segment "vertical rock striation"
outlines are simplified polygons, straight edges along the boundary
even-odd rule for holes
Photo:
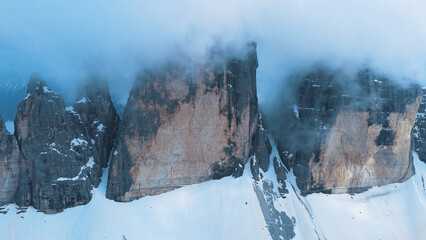
[[[424,88],[422,89],[423,95],[422,101],[421,103],[418,111],[417,116],[415,123],[415,127],[413,129],[414,143],[415,147],[414,148],[418,155],[420,160],[421,160],[426,163],[426,89]]]
[[[297,178],[297,184],[304,194],[315,192],[350,193],[363,191],[374,186],[380,186],[396,182],[403,182],[414,174],[411,152],[412,148],[412,138],[411,134],[422,97],[419,86],[412,86],[405,88],[398,86],[387,79],[376,75],[368,70],[361,70],[355,78],[349,78],[336,72],[327,72],[319,69],[304,76],[293,101],[295,105],[288,108],[288,117],[285,121],[288,127],[284,132],[275,131],[280,140],[279,148],[281,156],[288,166],[292,168]]]
[[[0,206],[14,202],[16,194],[17,193],[20,179],[20,154],[19,147],[16,140],[14,136],[8,132],[6,128],[3,120],[0,115]]]
[[[53,213],[61,211],[66,208],[88,203],[91,198],[91,189],[99,184],[101,173],[102,157],[108,157],[99,152],[97,147],[90,134],[98,125],[86,130],[84,123],[89,117],[96,120],[96,114],[103,118],[103,110],[108,109],[113,113],[108,104],[104,105],[99,99],[92,99],[100,105],[88,107],[87,111],[76,107],[81,111],[81,115],[72,108],[66,108],[63,99],[55,92],[49,89],[44,80],[38,75],[33,75],[28,85],[28,96],[18,105],[18,111],[15,121],[15,134],[23,156],[22,168],[24,173],[21,182],[16,201],[20,205],[31,205],[46,213]],[[81,119],[83,123],[72,121],[73,118]],[[109,94],[104,96],[108,98]]]
[[[95,162],[103,168],[107,167],[110,155],[117,133],[120,121],[120,119],[112,102],[107,82],[97,78],[93,78],[83,85],[80,91],[77,99],[80,99],[71,108],[67,108],[67,110],[71,115],[72,120],[88,137],[95,147],[99,155],[99,161]]]
[[[107,197],[119,201],[130,201],[148,195],[155,195],[187,185],[231,175],[240,176],[250,152],[251,142],[258,127],[256,80],[257,57],[254,44],[250,44],[246,55],[242,58],[232,56],[220,51],[211,53],[209,62],[201,66],[196,66],[190,69],[179,64],[172,63],[157,71],[146,72],[137,78],[131,91],[123,116],[110,168],[107,189]]]
[[[264,128],[260,117],[258,129],[255,134],[253,138],[250,156],[251,156],[250,161],[250,169],[252,173],[254,181],[258,181],[263,178],[261,171],[266,172],[268,171],[270,162],[270,156],[272,148],[268,138],[266,130]]]

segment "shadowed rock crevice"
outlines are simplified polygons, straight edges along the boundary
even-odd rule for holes
[[[107,167],[110,156],[119,127],[120,119],[112,102],[107,81],[94,77],[83,84],[78,94],[77,101],[72,108],[68,108],[68,111],[71,115],[72,120],[90,139],[99,154],[99,160],[97,163],[103,168]]]
[[[19,185],[20,177],[21,174],[20,167],[21,156],[18,144],[14,136],[7,131],[7,130],[4,122],[0,114],[0,206],[6,204],[13,203],[15,200]]]
[[[252,146],[250,154],[251,157],[250,162],[250,166],[254,181],[258,181],[263,178],[261,171],[266,172],[269,170],[270,160],[270,156],[272,149],[271,143],[269,141],[266,130],[263,127],[263,123],[261,117],[259,117],[259,124],[258,129],[252,140]]]
[[[419,108],[414,128],[413,129],[413,139],[414,149],[417,153],[419,157],[420,160],[426,163],[426,90],[424,87],[422,90],[423,96],[422,101]]]

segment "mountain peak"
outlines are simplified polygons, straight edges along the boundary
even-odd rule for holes
[[[47,89],[47,85],[46,83],[43,79],[40,73],[34,73],[30,76],[30,80],[29,80],[27,92],[28,94],[39,93],[46,87]]]
[[[109,89],[108,82],[104,79],[97,77],[92,77],[83,84],[81,85],[79,90],[77,94],[77,99],[81,99],[85,97],[89,98],[90,99],[94,99],[98,97],[99,96],[101,96],[105,98],[110,98],[110,94]]]

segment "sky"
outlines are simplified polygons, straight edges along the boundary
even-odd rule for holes
[[[251,0],[224,0],[208,1],[204,0],[122,1],[79,0],[69,1],[24,0],[20,1],[2,0],[0,4],[0,81],[15,79],[28,79],[32,72],[38,72],[59,87],[58,91],[73,93],[76,83],[94,75],[98,75],[107,78],[113,95],[124,104],[136,74],[142,69],[158,64],[183,51],[194,58],[202,58],[208,48],[219,41],[224,44],[242,45],[249,41],[257,41],[259,64],[257,77],[260,104],[270,102],[280,91],[277,85],[284,85],[288,74],[319,62],[338,68],[353,69],[366,64],[394,78],[401,83],[415,81],[426,85],[426,2],[419,0],[357,0],[340,1],[336,0],[271,0],[267,1]]]

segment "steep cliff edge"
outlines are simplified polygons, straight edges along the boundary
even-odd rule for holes
[[[17,192],[20,179],[20,152],[19,147],[16,140],[14,136],[7,131],[3,120],[0,115],[0,206],[14,202],[15,198]]]
[[[423,96],[417,115],[417,116],[413,130],[414,142],[415,147],[414,148],[418,155],[420,160],[426,163],[426,88],[422,88]]]
[[[213,51],[208,62],[200,66],[196,64],[190,69],[179,64],[172,63],[157,71],[146,72],[137,78],[131,91],[123,116],[116,145],[112,157],[108,180],[107,197],[117,201],[130,201],[148,195],[155,195],[187,185],[231,175],[240,176],[250,152],[251,142],[258,128],[258,120],[256,82],[257,59],[255,45],[250,43],[247,53],[243,58],[232,56],[220,51]]]
[[[77,97],[78,101],[71,107],[67,107],[67,112],[71,113],[71,119],[90,139],[99,154],[99,161],[95,162],[103,168],[107,167],[113,145],[117,135],[120,119],[111,99],[108,85],[106,81],[95,77],[89,80],[82,85]]]
[[[70,108],[66,108],[63,100],[60,95],[48,88],[47,84],[39,75],[35,74],[30,79],[28,86],[27,97],[18,105],[18,111],[15,121],[15,135],[23,157],[23,162],[21,168],[23,172],[16,200],[16,204],[26,206],[30,205],[46,213],[52,213],[59,212],[66,208],[88,203],[91,198],[91,190],[100,183],[101,172],[101,158],[94,141],[90,134],[91,129],[85,129],[84,124],[88,113],[92,113],[89,106],[87,113],[82,107],[80,113]],[[75,118],[80,119],[82,123],[72,121]]]
[[[317,70],[303,76],[298,76],[302,81],[295,79],[300,83],[293,97],[294,106],[287,106],[286,130],[282,131],[273,131],[279,141],[279,149],[281,157],[287,166],[292,168],[297,178],[297,184],[304,194],[316,192],[345,193],[352,193],[364,191],[374,186],[380,186],[396,182],[403,182],[415,173],[411,153],[413,148],[411,131],[414,125],[417,113],[422,97],[419,86],[411,86],[405,89],[393,83],[388,79],[375,74],[367,69],[363,69],[354,77],[349,77],[337,72],[329,72],[322,70]]]

